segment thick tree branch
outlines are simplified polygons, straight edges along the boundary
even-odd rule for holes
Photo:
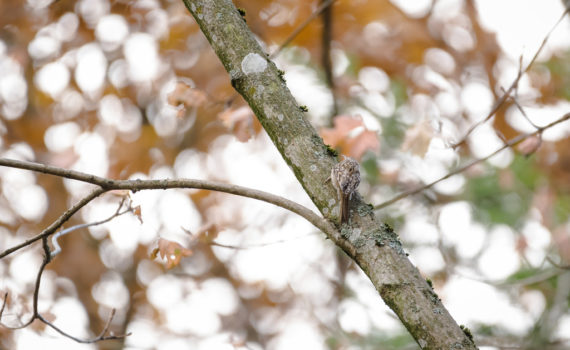
[[[338,201],[332,185],[325,183],[336,160],[331,154],[311,124],[307,120],[281,78],[275,65],[267,57],[230,0],[183,0],[228,72],[234,87],[247,101],[275,145],[309,196],[325,217],[338,221]],[[376,220],[371,206],[357,198],[352,201],[353,210],[348,224],[342,225],[338,231],[327,233],[328,237],[348,254],[366,273],[388,306],[394,311],[422,349],[476,349],[475,345],[455,322],[432,289],[409,260],[402,248],[397,236],[388,225],[383,225]]]

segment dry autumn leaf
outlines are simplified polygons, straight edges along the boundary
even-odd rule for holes
[[[168,103],[173,106],[179,108],[178,116],[181,117],[184,115],[186,108],[199,107],[205,104],[208,100],[208,96],[204,91],[194,88],[190,86],[184,82],[178,81],[173,91],[168,94],[167,99]]]
[[[246,106],[244,106],[237,108],[229,108],[221,112],[218,117],[223,123],[225,127],[233,133],[239,141],[244,142],[248,141],[255,133],[253,124],[254,120],[254,115],[250,108]]]
[[[219,229],[216,224],[210,223],[203,226],[196,235],[193,236],[193,239],[198,241],[201,243],[208,244],[212,243],[215,238],[217,238],[219,231]]]
[[[141,224],[143,223],[142,214],[141,206],[139,205],[133,208],[133,214],[137,217]]]
[[[158,247],[153,250],[151,254],[151,258],[155,259],[159,253],[161,258],[166,258],[167,264],[167,269],[170,269],[179,265],[182,258],[190,256],[193,253],[191,249],[184,248],[183,246],[176,242],[161,238],[158,241]]]
[[[43,322],[38,322],[36,319],[36,321],[32,323],[31,328],[39,332],[41,332],[45,331],[47,325]],[[42,317],[49,322],[53,322],[57,319],[56,316],[53,312],[49,311],[45,311],[43,312],[42,313]]]
[[[541,145],[542,143],[542,139],[540,134],[539,134],[527,138],[517,145],[517,149],[521,154],[525,156],[529,156],[535,153]]]
[[[323,138],[325,143],[334,148],[339,148],[342,153],[358,160],[360,160],[366,151],[378,152],[380,147],[376,132],[368,130],[365,126],[361,117],[357,116],[352,116],[342,115],[334,118],[334,128],[322,128],[319,133]]]
[[[409,151],[414,154],[418,156],[423,157],[427,151],[432,138],[433,138],[433,130],[427,121],[423,121],[425,122],[418,123],[413,126],[406,131],[404,141],[402,145],[402,151]]]

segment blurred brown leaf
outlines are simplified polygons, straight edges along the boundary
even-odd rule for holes
[[[151,258],[155,259],[159,253],[160,257],[167,260],[167,269],[170,269],[179,265],[182,258],[190,256],[193,253],[191,249],[184,248],[183,246],[176,242],[161,238],[158,241],[158,247],[153,250],[151,254]]]
[[[321,128],[320,134],[324,140],[324,142],[334,148],[339,148],[342,153],[358,160],[360,160],[363,155],[366,151],[379,152],[380,146],[376,133],[365,128],[361,116],[354,116],[342,115],[334,118],[334,128]]]
[[[133,208],[133,213],[139,220],[141,224],[143,223],[142,214],[141,206],[139,205]]]
[[[203,91],[192,87],[185,83],[186,82],[178,81],[173,91],[168,95],[167,100],[169,104],[180,109],[178,115],[181,118],[187,108],[203,106],[208,100],[207,94]]]
[[[535,135],[527,138],[517,145],[517,149],[521,154],[525,156],[529,156],[533,154],[538,150],[542,143],[542,139],[540,133],[539,135]]]
[[[219,233],[219,228],[216,224],[212,223],[210,223],[203,226],[196,235],[193,236],[193,238],[201,243],[208,244],[209,244],[215,239],[216,239]]]
[[[564,266],[570,263],[570,233],[568,229],[564,226],[559,226],[553,233],[553,237],[554,245],[557,249],[560,256],[561,262]]]
[[[238,108],[229,108],[219,113],[218,118],[223,122],[224,126],[234,134],[239,141],[244,142],[248,141],[255,133],[253,125],[254,115],[250,108],[246,106],[243,106]]]
[[[423,121],[425,122],[418,123],[413,126],[406,131],[402,148],[403,151],[409,151],[414,154],[423,157],[427,151],[430,143],[433,136],[433,130],[427,121]]]

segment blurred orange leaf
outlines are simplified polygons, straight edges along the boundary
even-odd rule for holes
[[[158,241],[158,247],[153,250],[151,254],[151,258],[155,259],[159,253],[160,257],[167,260],[167,269],[170,269],[179,265],[182,258],[189,256],[193,253],[191,249],[184,248],[183,246],[176,242],[161,238]]]
[[[143,222],[142,217],[142,213],[141,206],[139,205],[133,208],[133,213],[139,220],[142,225]]]
[[[334,148],[340,148],[343,153],[355,159],[360,160],[363,154],[367,151],[379,152],[380,146],[376,132],[367,130],[360,116],[354,116],[342,115],[334,118],[334,128],[321,128],[320,133],[324,140],[324,142]]]
[[[40,322],[37,320],[33,322],[31,326],[34,330],[38,332],[42,332],[45,330],[47,325],[44,322]],[[51,323],[55,321],[56,319],[56,315],[50,311],[45,311],[43,312],[42,313],[42,317],[46,320]]]
[[[109,193],[113,196],[122,198],[131,196],[130,195],[130,190],[113,190]]]
[[[425,122],[418,123],[413,126],[406,131],[402,148],[403,151],[409,151],[414,154],[423,157],[427,151],[430,143],[433,136],[433,130],[427,121],[423,121]]]
[[[202,243],[209,244],[217,237],[219,233],[219,229],[216,224],[210,223],[200,229],[198,233],[195,235],[195,239]]]
[[[239,141],[244,142],[248,141],[255,133],[253,126],[254,115],[250,108],[246,106],[243,106],[238,108],[229,108],[221,112],[218,116],[223,123],[225,127],[233,133]]]
[[[158,257],[159,249],[158,247],[153,249],[150,255],[150,259],[153,260],[154,260]]]
[[[190,235],[192,240],[191,245],[193,246],[198,243],[211,244],[215,238],[219,235],[219,229],[217,225],[213,223],[208,223],[199,229],[199,230],[195,235],[189,230],[183,228],[184,231]]]
[[[529,156],[536,152],[541,145],[542,143],[542,139],[540,134],[539,134],[527,138],[521,142],[517,145],[517,149],[521,154],[525,156]]]
[[[193,107],[199,107],[205,104],[208,100],[207,94],[203,91],[192,87],[185,83],[186,82],[178,81],[173,91],[168,95],[167,100],[169,104],[175,107],[179,107],[179,112],[178,116],[181,117],[184,115],[185,109]]]

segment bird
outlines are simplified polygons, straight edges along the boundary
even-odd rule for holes
[[[357,161],[349,157],[345,157],[344,159],[332,167],[330,179],[333,186],[337,191],[337,194],[340,199],[340,210],[341,224],[348,221],[349,211],[349,202],[353,195],[357,190],[361,180],[359,165]]]

